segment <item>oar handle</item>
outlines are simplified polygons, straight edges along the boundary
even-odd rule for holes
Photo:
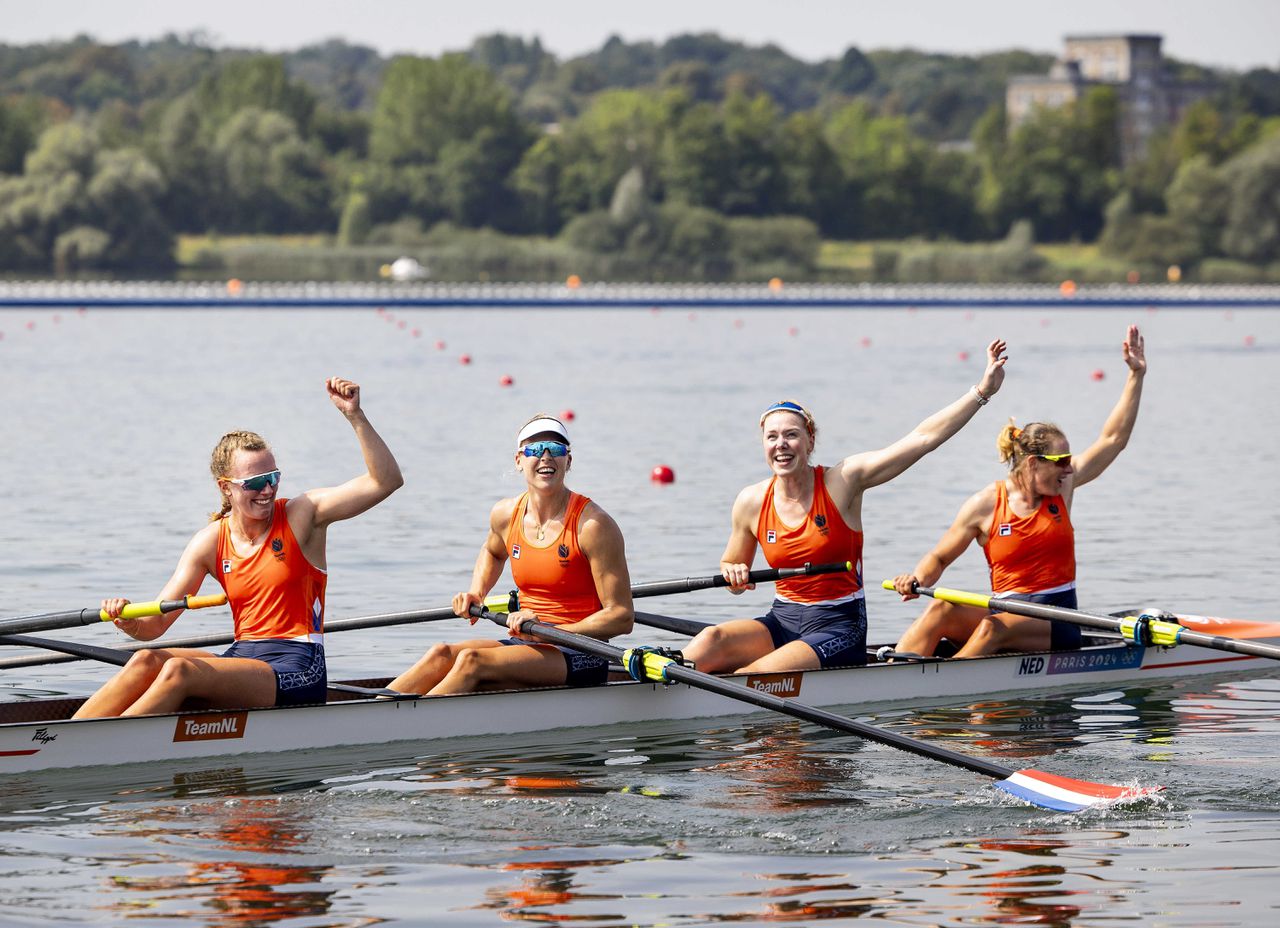
[[[716,574],[703,577],[694,577],[636,585],[632,587],[632,597],[641,597],[673,594],[711,588],[726,587],[730,585],[723,575]],[[853,564],[847,561],[824,564],[808,564],[793,568],[770,568],[749,571],[748,583],[774,582],[792,577],[852,571]]]
[[[1181,643],[1245,655],[1280,660],[1280,647],[1198,632],[1177,623],[1146,615],[1119,618],[1090,613],[1068,608],[943,588],[931,588],[914,584],[913,589],[917,594],[956,604],[1054,621],[1062,621],[1082,626],[1119,632],[1125,639],[1141,644],[1171,647]],[[882,582],[885,589],[896,589],[890,579]]]
[[[228,601],[225,593],[204,596],[188,595],[178,600],[160,601],[152,601],[141,603],[130,603],[123,608],[118,617],[109,616],[104,609],[99,611],[100,621],[112,621],[116,618],[133,619],[159,615],[178,610],[203,608],[223,605]]]

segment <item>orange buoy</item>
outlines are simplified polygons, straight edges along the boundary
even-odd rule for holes
[[[446,342],[443,340],[436,340],[434,346],[436,350],[444,350],[446,347]]]
[[[462,354],[459,358],[459,363],[463,365],[468,365],[472,363],[472,357],[468,354]]]
[[[1105,371],[1101,369],[1096,369],[1091,373],[1091,378],[1095,381],[1101,381],[1105,379]]]
[[[419,328],[414,328],[411,332],[412,337],[417,338],[421,337],[421,332]]]
[[[768,285],[770,291],[777,293],[783,289],[783,282],[781,278],[775,276],[769,280]]]
[[[959,361],[964,362],[968,361],[970,356],[968,351],[960,351],[957,356]]]
[[[560,419],[564,422],[574,421],[575,417],[575,412],[572,408],[563,410],[560,414]]]
[[[576,274],[570,274],[566,280],[566,286],[570,289],[575,289],[581,286],[581,278]]]
[[[512,386],[514,384],[514,380],[512,376],[508,374],[503,374],[499,380],[500,385],[506,387]]]
[[[1246,335],[1244,338],[1244,345],[1247,347],[1252,347],[1255,343],[1255,339],[1253,335]]]
[[[1139,271],[1135,269],[1130,269],[1126,276],[1127,281],[1130,285],[1140,283],[1140,278],[1141,276]]]
[[[34,331],[36,324],[34,320],[29,320],[26,324],[26,328],[30,331]]]
[[[1076,292],[1077,286],[1073,280],[1068,279],[1061,282],[1059,289],[1062,296],[1067,297],[1073,296]]]
[[[234,278],[228,280],[226,286],[227,291],[230,296],[239,296],[243,289],[243,284],[241,280]]]
[[[655,483],[667,484],[674,483],[675,479],[675,475],[673,469],[666,465],[657,465],[652,469],[650,477],[651,481]]]
[[[867,348],[871,346],[871,340],[869,336],[864,336],[861,340],[861,345],[863,348]]]
[[[798,327],[793,326],[789,328],[789,335],[794,337],[799,335],[799,331]]]

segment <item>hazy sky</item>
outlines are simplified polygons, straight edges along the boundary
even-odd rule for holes
[[[431,55],[467,47],[475,37],[496,31],[539,39],[553,53],[564,58],[597,48],[613,33],[629,40],[660,40],[682,32],[711,31],[752,44],[773,42],[799,58],[814,60],[838,56],[850,44],[865,50],[910,47],[931,51],[970,53],[1015,48],[1046,52],[1059,52],[1063,35],[1138,32],[1163,34],[1166,54],[1185,60],[1243,70],[1252,67],[1280,68],[1280,0],[808,0],[642,0],[625,4],[606,0],[294,0],[205,0],[0,0],[0,43],[16,44],[69,38],[81,32],[109,42],[204,30],[215,44],[285,50],[336,37],[388,53],[403,52]]]

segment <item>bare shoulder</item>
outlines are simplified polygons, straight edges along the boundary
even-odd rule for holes
[[[500,499],[493,507],[490,514],[490,528],[497,534],[504,535],[512,522],[520,497]]]
[[[580,531],[589,533],[598,537],[603,533],[614,534],[621,538],[621,530],[615,521],[600,505],[593,501],[588,501],[582,512],[579,522]]]
[[[740,513],[747,516],[754,512],[758,514],[763,505],[764,499],[772,478],[767,478],[759,482],[746,486],[738,493],[733,506],[735,514]]]
[[[962,505],[956,520],[977,525],[986,523],[990,518],[996,507],[998,496],[997,490],[998,482],[994,482],[986,485],[967,499]]]

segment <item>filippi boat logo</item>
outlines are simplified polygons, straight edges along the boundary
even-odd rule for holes
[[[799,695],[803,673],[796,673],[749,675],[745,685],[749,688],[762,692],[781,697],[794,697]]]
[[[217,713],[179,716],[176,726],[173,740],[177,742],[228,739],[238,739],[243,737],[247,726],[247,711]]]
[[[47,728],[39,728],[34,733],[31,740],[43,744],[47,744],[57,739],[57,734],[50,733]]]

